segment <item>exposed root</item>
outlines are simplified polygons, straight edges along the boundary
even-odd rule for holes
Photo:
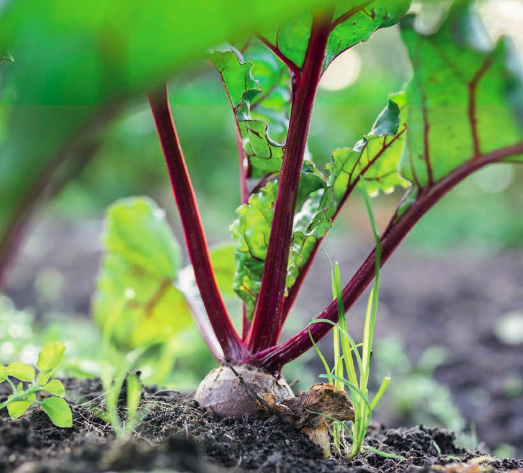
[[[256,416],[267,416],[267,409],[263,406],[264,402],[259,393],[271,393],[278,402],[286,398],[294,396],[286,381],[282,378],[278,379],[266,372],[257,368],[246,365],[236,365],[231,368],[229,364],[213,370],[200,384],[195,394],[196,401],[203,407],[207,407],[220,417],[240,417],[246,414]]]
[[[239,417],[245,414],[259,416],[275,415],[283,422],[289,424],[307,434],[311,440],[322,447],[325,457],[330,455],[328,425],[335,419],[341,421],[354,421],[354,410],[345,392],[330,384],[322,383],[314,385],[306,392],[301,392],[297,398],[283,378],[277,379],[264,371],[245,365],[232,365],[225,361],[223,367],[214,370],[202,381],[195,395],[195,399],[203,406],[207,407],[220,417]]]

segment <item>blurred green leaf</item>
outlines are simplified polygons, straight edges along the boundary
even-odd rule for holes
[[[429,187],[442,179],[454,170],[475,159],[482,159],[484,154],[518,143],[523,139],[523,129],[517,118],[523,116],[523,83],[520,65],[513,47],[508,39],[500,39],[494,47],[481,21],[468,3],[458,2],[450,12],[449,16],[437,33],[428,36],[415,31],[413,17],[406,18],[402,25],[402,38],[407,47],[414,69],[414,76],[406,90],[408,116],[407,121],[408,130],[406,152],[401,162],[401,174],[418,188]],[[523,157],[516,156],[506,160],[522,161]]]
[[[180,261],[179,247],[166,221],[164,213],[150,198],[131,198],[118,201],[107,210],[104,240],[107,250],[98,280],[96,293],[93,302],[93,313],[97,322],[102,326],[114,319],[115,327],[112,331],[113,340],[121,349],[131,349],[155,343],[162,343],[191,324],[190,310],[183,294],[174,285]]]
[[[44,400],[40,404],[43,409],[47,414],[51,420],[56,426],[64,428],[72,427],[72,413],[70,407],[64,399],[56,397],[51,397]]]
[[[7,375],[18,379],[22,381],[30,382],[34,380],[35,376],[35,371],[33,367],[25,363],[21,362],[13,362],[7,366],[6,371],[7,371]]]
[[[219,289],[226,296],[234,296],[235,294],[233,287],[235,272],[235,249],[233,244],[225,244],[210,249],[211,262]]]
[[[180,248],[165,219],[165,212],[161,209],[149,198],[144,197],[121,200],[107,209],[106,225],[103,242],[109,252],[119,254],[129,262],[157,276],[174,280],[180,265]]]
[[[140,97],[166,79],[182,66],[203,56],[205,49],[227,39],[234,39],[277,17],[282,19],[297,15],[316,4],[313,0],[268,0],[250,3],[247,8],[240,8],[235,0],[198,0],[184,3],[153,0],[147,3],[97,0],[64,4],[63,0],[10,0],[3,3],[0,12],[0,51],[12,53],[17,62],[2,68],[2,116],[0,152],[0,242],[4,239],[8,226],[25,222],[31,212],[34,202],[57,186],[57,173],[68,173],[71,159],[83,159],[92,152],[90,140],[93,132],[115,115],[129,99]]]
[[[4,365],[0,364],[0,382],[1,382],[6,380],[8,376],[6,368]]]
[[[37,367],[42,373],[47,372],[51,372],[57,368],[60,364],[63,358],[64,354],[66,348],[64,342],[60,342],[53,345],[49,345],[41,349],[38,356]]]

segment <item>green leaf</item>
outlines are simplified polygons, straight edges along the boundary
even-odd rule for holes
[[[113,341],[122,349],[132,349],[154,343],[163,343],[177,333],[191,324],[190,310],[184,296],[174,285],[180,261],[179,247],[165,219],[164,212],[150,199],[141,197],[122,200],[112,205],[107,211],[104,238],[107,252],[104,258],[97,284],[97,289],[93,302],[93,313],[97,322],[103,326],[114,317],[117,330],[112,330]]]
[[[105,246],[108,251],[122,256],[129,262],[150,273],[173,280],[178,272],[181,257],[180,248],[165,219],[165,212],[156,205],[152,199],[143,197],[120,200],[107,209],[106,226],[103,241]]]
[[[234,296],[235,294],[233,288],[235,273],[235,248],[233,244],[226,244],[211,248],[210,253],[212,265],[219,289],[226,296]]]
[[[408,106],[407,115],[408,134],[406,152],[401,162],[401,174],[418,188],[430,187],[458,168],[475,159],[481,160],[484,154],[516,144],[523,139],[522,127],[517,118],[522,116],[523,82],[513,45],[506,39],[501,39],[493,46],[480,19],[469,7],[458,1],[437,33],[427,36],[416,31],[412,17],[407,18],[402,24],[402,37],[413,65],[414,75],[406,90]],[[514,156],[509,160],[522,161],[522,156]]]
[[[6,380],[8,376],[6,368],[4,365],[0,364],[0,382],[2,382]]]
[[[7,366],[6,371],[7,371],[7,375],[18,379],[22,381],[30,382],[34,380],[35,376],[35,371],[33,367],[25,363],[21,362],[13,362]]]
[[[28,400],[16,401],[8,402],[7,406],[8,412],[11,418],[14,419],[21,417],[34,402],[36,399],[36,394],[31,394],[27,396]],[[13,398],[11,395],[8,399],[8,401]]]
[[[372,35],[378,29],[395,25],[408,11],[411,4],[411,0],[364,0],[346,0],[338,3],[336,9],[334,20],[334,27],[329,38],[324,65],[325,70],[338,55],[357,44],[368,40]]]
[[[259,292],[273,217],[274,209],[278,186],[278,181],[271,181],[261,191],[252,195],[247,204],[243,205],[237,210],[238,218],[230,228],[235,243],[236,273],[234,281],[234,289],[240,298],[246,303],[248,316],[252,316],[256,297]]]
[[[262,28],[260,32],[265,41],[269,44],[271,48],[275,49],[291,63],[298,68],[302,67],[312,27],[312,14],[309,13],[301,18],[297,18],[286,22],[269,23],[267,27]]]
[[[406,127],[405,118],[400,116],[405,104],[405,98],[403,94],[395,94],[390,97],[387,106],[377,119],[370,133],[366,135],[352,148],[345,148],[334,151],[333,160],[327,167],[329,185],[333,188],[337,205],[339,205],[353,189],[358,184],[364,180],[366,189],[371,195],[380,191],[389,192],[397,186],[405,186],[409,184],[397,172],[397,168],[404,149]]]
[[[404,106],[404,98],[402,94],[391,95],[388,105],[377,119],[371,131],[352,148],[339,149],[333,153],[333,162],[326,166],[326,177],[321,174],[310,161],[306,161],[303,168],[298,196],[297,209],[293,225],[293,234],[288,266],[286,288],[290,289],[316,249],[318,243],[327,233],[340,206],[358,184],[364,181],[367,189],[373,192],[380,190],[389,191],[399,185],[404,186],[408,183],[399,176],[396,170],[403,151],[406,126],[400,112]],[[260,287],[270,234],[277,191],[278,181],[271,181],[260,191],[252,195],[248,202],[237,210],[238,218],[231,227],[236,249],[236,273],[234,281],[234,289],[247,306],[247,315],[251,317]]]
[[[344,51],[363,41],[368,40],[377,29],[394,25],[406,14],[410,7],[411,0],[346,0],[337,2],[328,43],[323,69],[325,70],[335,58]],[[313,16],[309,15],[296,20],[279,24],[263,29],[261,33],[267,42],[297,68],[302,68],[311,31]]]
[[[267,175],[280,173],[283,160],[284,149],[283,145],[271,139],[269,132],[269,125],[262,120],[246,119],[240,122],[240,132],[243,138],[243,146],[247,157],[252,167],[251,178],[261,178]]]
[[[260,93],[261,89],[258,81],[254,79],[251,72],[252,64],[245,62],[241,53],[231,46],[212,51],[210,55],[210,59],[219,73],[226,88],[230,102],[233,108],[237,109],[241,106],[250,105],[251,101]]]
[[[65,3],[61,0],[20,0],[3,2],[0,12],[0,48],[3,60],[16,57],[17,61],[2,68],[2,130],[0,134],[0,242],[4,237],[10,224],[21,212],[22,204],[31,192],[41,191],[51,184],[56,187],[55,175],[71,167],[71,161],[83,159],[90,149],[93,130],[105,124],[119,112],[125,104],[140,97],[190,62],[203,57],[204,50],[229,38],[234,39],[275,18],[288,18],[316,5],[315,0],[266,0],[249,4],[247,8],[240,8],[236,0],[176,2],[155,0],[130,6],[124,0],[77,2]],[[32,210],[26,204],[24,211]]]
[[[47,372],[49,374],[59,366],[63,358],[64,354],[66,348],[64,342],[60,342],[53,345],[49,345],[41,349],[39,353],[37,364],[37,368],[43,373]]]
[[[52,394],[56,396],[63,397],[65,396],[65,389],[63,385],[60,380],[54,379],[53,379],[43,386],[43,390]]]
[[[47,414],[51,420],[56,426],[65,428],[72,427],[72,413],[70,407],[64,399],[56,397],[51,397],[41,402],[40,404],[43,409]]]
[[[286,107],[281,101],[273,98],[280,81],[282,68],[266,51],[264,55],[258,51],[253,54],[253,59],[263,83],[263,91],[270,91],[269,96],[263,93],[259,82],[252,77],[253,64],[245,62],[243,55],[235,49],[231,48],[213,52],[210,57],[221,77],[228,94],[242,140],[243,149],[250,164],[250,178],[260,178],[267,175],[280,172],[283,159],[283,146],[275,141],[269,134],[270,122],[276,115],[278,119],[274,121],[280,125],[280,135],[282,139],[286,134],[286,126],[281,124],[287,121],[282,117],[283,111]],[[258,114],[250,113],[257,106]]]
[[[252,38],[247,49],[242,53],[244,60],[251,64],[251,73],[262,89],[252,100],[250,110],[251,116],[256,119],[261,119],[269,125],[271,137],[279,142],[284,142],[286,137],[288,123],[290,116],[290,105],[291,97],[290,80],[288,68],[262,43]]]

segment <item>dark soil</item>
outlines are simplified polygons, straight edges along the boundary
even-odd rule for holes
[[[0,473],[78,473],[146,471],[207,473],[252,471],[257,472],[299,473],[348,472],[444,471],[439,465],[447,465],[447,471],[472,472],[478,468],[475,458],[489,471],[523,470],[523,460],[494,460],[479,452],[467,452],[455,446],[453,434],[442,429],[419,427],[395,429],[374,425],[369,432],[367,444],[385,452],[401,456],[405,459],[386,458],[370,452],[363,453],[350,462],[335,454],[330,459],[321,459],[321,450],[299,431],[281,423],[275,416],[262,420],[246,416],[240,419],[218,419],[197,404],[191,397],[174,391],[144,394],[143,404],[149,410],[129,441],[117,440],[108,425],[94,415],[93,408],[101,403],[101,383],[97,380],[69,380],[65,384],[73,407],[74,425],[70,430],[54,427],[45,414],[36,407],[20,420],[9,420],[4,411],[0,417]],[[457,461],[464,464],[456,470]]]
[[[435,372],[436,381],[449,389],[453,399],[470,426],[476,426],[479,442],[492,449],[503,443],[514,445],[518,457],[523,458],[523,344],[509,345],[495,334],[496,324],[509,312],[523,312],[523,250],[484,255],[463,251],[456,251],[442,255],[421,255],[402,249],[391,259],[383,271],[376,339],[393,336],[401,340],[411,361],[415,362],[428,347],[437,344],[446,348],[449,358]],[[34,306],[40,315],[50,308],[64,312],[87,314],[101,252],[98,242],[101,224],[93,221],[82,229],[52,221],[39,224],[19,258],[6,288],[18,307]],[[264,438],[273,428],[270,420],[264,422],[249,420],[211,423],[212,418],[193,407],[190,412],[198,419],[195,426],[207,425],[206,431],[186,422],[188,413],[175,398],[160,400],[168,405],[163,410],[158,407],[148,415],[157,416],[159,432],[138,434],[150,440],[126,448],[138,452],[160,452],[161,459],[181,471],[200,471],[175,463],[176,452],[183,451],[183,458],[201,458],[186,443],[156,447],[172,434],[186,440],[187,429],[198,450],[223,467],[231,468],[239,462],[238,471],[247,468],[263,471],[287,471],[294,454],[289,445],[272,446],[272,439]],[[115,444],[107,426],[79,407],[75,409],[78,425],[71,431],[19,421],[12,423],[0,417],[0,473],[11,463],[19,465],[24,461],[33,461],[72,458],[66,470],[53,466],[38,471],[100,471],[99,466],[112,447],[116,453],[128,451]],[[331,301],[331,293],[328,260],[319,256],[297,304],[305,321]],[[327,249],[332,258],[340,261],[343,280],[359,266],[368,249],[351,238],[347,243],[337,242]],[[332,460],[309,460],[315,450],[302,435],[279,425],[273,438],[283,435],[287,440],[297,436],[308,446],[297,457],[301,462],[295,471],[308,471],[304,465],[313,462],[312,471],[344,471],[349,465]],[[61,293],[49,302],[39,295],[37,280],[42,269],[51,269],[62,275],[64,283]],[[376,427],[368,439],[385,450],[390,432],[402,438],[441,434],[448,440],[448,435],[438,430],[413,428],[388,431]],[[391,427],[413,425],[413,418],[398,412],[386,414],[379,407],[375,418]],[[397,465],[395,460],[385,460],[366,454],[354,467],[368,468],[378,461],[392,469],[424,464],[425,460]],[[363,299],[349,314],[350,329],[356,334],[361,333],[365,303]],[[249,432],[263,444],[257,451],[248,442]],[[312,355],[311,370],[322,371],[321,363]],[[290,320],[293,332],[303,326],[303,322]],[[83,398],[94,397],[92,386],[88,384]],[[403,448],[434,455],[428,448]],[[236,431],[241,432],[240,442],[233,446],[227,442],[234,442]],[[66,442],[52,443],[53,436],[68,438]],[[89,451],[97,459],[88,461]],[[505,463],[505,468],[515,468],[514,464]],[[139,462],[133,460],[131,466],[138,468]],[[202,471],[213,471],[204,465]],[[12,465],[4,471],[14,471]],[[4,440],[18,436],[18,440]]]

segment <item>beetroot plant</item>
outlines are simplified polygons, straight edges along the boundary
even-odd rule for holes
[[[190,311],[214,357],[235,367],[235,374],[228,366],[216,369],[199,385],[197,399],[220,415],[239,415],[260,410],[250,391],[238,388],[243,382],[259,393],[273,393],[278,400],[293,394],[280,374],[283,367],[310,349],[329,332],[340,317],[336,299],[315,316],[316,321],[282,342],[280,335],[321,243],[350,196],[363,184],[371,194],[404,187],[404,196],[380,237],[381,267],[422,217],[452,189],[469,176],[490,165],[523,162],[523,134],[522,125],[523,83],[511,41],[502,38],[493,45],[470,2],[456,1],[435,33],[420,33],[416,28],[415,15],[409,14],[410,0],[347,1],[294,21],[262,29],[244,41],[216,48],[208,54],[223,82],[235,119],[242,202],[231,228],[234,244],[210,251],[170,107],[166,86],[159,88],[148,97],[182,223],[191,266],[181,271],[179,249],[160,211],[149,199],[132,199],[116,203],[108,212],[105,240],[107,251],[94,304],[95,315],[101,321],[110,314],[121,313],[117,343],[128,348],[151,342],[168,342],[175,331],[189,323]],[[319,169],[306,146],[317,88],[326,69],[339,54],[370,38],[376,30],[398,24],[414,73],[403,92],[391,94],[385,108],[367,134],[351,148],[336,149],[326,169]],[[375,277],[376,252],[372,250],[340,292],[344,311],[348,312]],[[241,327],[235,327],[222,296],[235,293],[242,301]]]

